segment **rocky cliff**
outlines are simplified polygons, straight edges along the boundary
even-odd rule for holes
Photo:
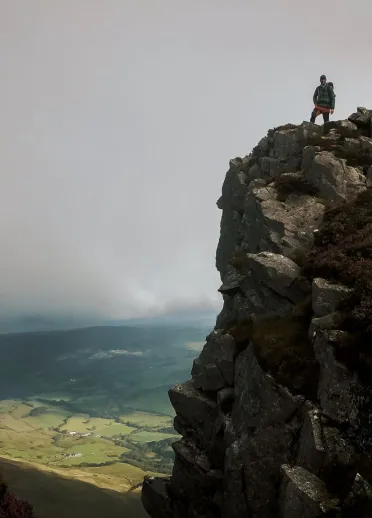
[[[175,458],[171,479],[144,479],[142,502],[151,518],[259,518],[372,517],[372,411],[370,386],[372,378],[372,188],[372,112],[359,107],[347,120],[332,122],[320,126],[305,122],[299,126],[287,125],[269,131],[248,156],[231,160],[217,205],[222,210],[221,233],[216,256],[216,265],[221,275],[224,305],[200,355],[194,362],[190,380],[176,385],[168,393],[176,414],[174,425],[183,438],[174,444]]]

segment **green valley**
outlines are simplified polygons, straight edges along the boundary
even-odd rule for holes
[[[173,463],[172,443],[179,438],[173,428],[173,410],[169,402],[167,393],[172,384],[189,377],[192,360],[202,346],[206,329],[191,326],[145,327],[121,327],[117,326],[54,332],[41,332],[0,335],[0,348],[3,360],[0,367],[0,466],[11,489],[22,491],[19,487],[22,477],[26,477],[25,487],[34,486],[34,479],[47,478],[47,485],[73,483],[96,487],[96,495],[106,499],[117,494],[130,496],[131,505],[139,505],[139,489],[145,474],[170,474]],[[41,499],[31,492],[27,497],[40,518],[48,516]],[[57,498],[56,507],[64,506]],[[132,516],[142,516],[138,509]]]

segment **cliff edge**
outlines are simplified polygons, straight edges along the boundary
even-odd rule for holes
[[[297,126],[289,124],[269,131],[248,156],[231,160],[217,205],[222,210],[221,233],[216,255],[216,264],[221,276],[224,305],[200,355],[194,362],[190,380],[176,385],[168,393],[176,414],[174,425],[183,438],[174,444],[175,458],[171,479],[145,478],[142,491],[143,505],[152,518],[259,518],[372,517],[372,390],[372,111],[360,108],[347,120],[330,122],[321,127],[307,122]]]

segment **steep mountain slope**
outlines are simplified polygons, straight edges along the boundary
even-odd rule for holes
[[[168,479],[145,478],[141,499],[151,518],[263,518],[372,517],[372,408],[371,404],[372,356],[368,346],[372,337],[372,163],[372,111],[359,108],[349,119],[320,126],[305,122],[299,126],[287,125],[269,131],[248,157],[231,160],[218,205],[222,209],[221,232],[215,263],[221,275],[224,306],[201,354],[194,362],[190,380],[176,385],[168,392],[176,414],[174,425],[183,438],[174,444],[175,460],[172,477]]]
[[[123,493],[102,488],[90,483],[65,476],[61,470],[55,470],[22,462],[1,459],[1,470],[3,477],[10,489],[19,497],[29,502],[34,510],[34,516],[38,518],[100,518],[104,516],[111,518],[145,518],[146,515],[137,492]]]

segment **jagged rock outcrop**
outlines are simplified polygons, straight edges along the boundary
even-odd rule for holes
[[[372,518],[372,392],[356,370],[339,359],[338,352],[347,333],[342,328],[345,302],[353,295],[353,289],[330,278],[305,277],[302,267],[304,258],[312,247],[326,210],[333,204],[350,203],[372,186],[372,111],[359,108],[347,121],[333,121],[322,126],[304,122],[300,126],[288,125],[270,130],[248,157],[231,160],[217,205],[222,210],[221,233],[216,255],[216,264],[221,276],[224,305],[200,355],[194,362],[190,379],[171,388],[169,396],[176,413],[174,425],[182,438],[174,444],[175,461],[171,479],[145,478],[142,495],[144,506],[152,518],[352,518]]]

